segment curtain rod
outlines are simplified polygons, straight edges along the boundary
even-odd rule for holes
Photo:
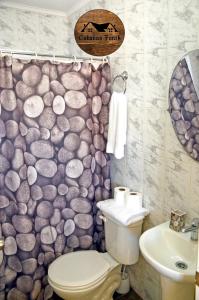
[[[29,56],[33,56],[34,59],[47,58],[48,58],[54,61],[65,60],[70,60],[79,62],[82,61],[101,61],[105,63],[110,61],[108,56],[104,57],[86,57],[70,56],[58,55],[47,53],[40,53],[31,51],[17,50],[8,49],[4,48],[0,48],[0,56],[3,55],[12,55]]]

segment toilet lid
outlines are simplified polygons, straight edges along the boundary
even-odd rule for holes
[[[79,251],[66,254],[61,256],[54,261],[50,266],[48,270],[48,275],[50,280],[60,286],[65,287],[79,287],[87,285],[99,280],[100,278],[104,277],[111,267],[109,263],[97,251],[91,250],[85,251]]]

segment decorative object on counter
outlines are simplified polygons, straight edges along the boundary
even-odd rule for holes
[[[170,223],[169,227],[175,231],[180,232],[185,225],[185,221],[186,213],[180,210],[175,209],[177,210],[172,210],[171,212],[171,216]]]
[[[169,112],[171,116],[172,123],[176,134],[180,142],[189,155],[195,160],[199,160],[199,50],[193,50],[184,56],[179,62],[175,68],[171,78],[169,90]]]

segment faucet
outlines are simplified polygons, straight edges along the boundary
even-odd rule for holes
[[[191,234],[191,240],[196,241],[198,240],[198,236],[199,222],[199,218],[193,218],[193,219],[190,226],[184,227],[182,230],[183,233],[189,232],[190,230]]]

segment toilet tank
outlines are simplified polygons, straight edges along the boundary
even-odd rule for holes
[[[131,224],[132,225],[125,226],[106,216],[105,227],[105,235],[106,249],[109,254],[116,259],[119,263],[127,265],[135,264],[138,260],[139,256],[139,238],[141,234],[143,219]]]

